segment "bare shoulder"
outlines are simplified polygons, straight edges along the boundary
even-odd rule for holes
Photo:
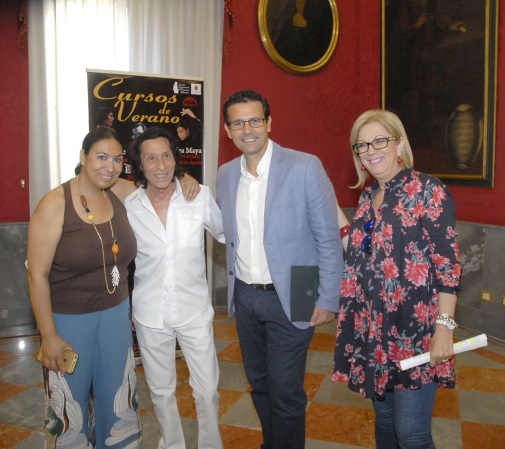
[[[49,231],[51,229],[61,229],[64,220],[65,202],[65,197],[63,187],[60,185],[46,194],[39,202],[30,220],[30,228],[39,227],[43,228]]]
[[[64,208],[65,200],[64,190],[62,184],[47,193],[39,202],[34,212],[34,216],[37,214],[52,214],[56,212],[63,213]]]
[[[128,181],[120,178],[111,188],[111,191],[124,203],[126,198],[138,188],[132,181]]]
[[[65,195],[62,185],[49,192],[41,199],[34,212],[29,223],[27,249],[27,258],[29,270],[29,275],[32,280],[34,276],[40,276],[47,277],[51,268],[55,252],[63,231],[65,212]]]

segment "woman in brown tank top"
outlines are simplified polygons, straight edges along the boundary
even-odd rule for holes
[[[46,436],[48,448],[71,448],[81,444],[99,447],[109,446],[113,448],[138,447],[140,439],[140,428],[137,410],[136,378],[134,368],[127,282],[128,266],[136,254],[136,239],[129,225],[121,197],[121,191],[135,188],[125,181],[115,184],[122,169],[122,146],[115,131],[109,128],[96,128],[85,137],[80,154],[80,172],[78,176],[46,194],[37,207],[30,222],[28,236],[28,274],[31,303],[41,336],[46,398]],[[65,373],[63,350],[73,350],[80,356],[73,374]],[[89,409],[88,404],[94,402],[95,406]]]

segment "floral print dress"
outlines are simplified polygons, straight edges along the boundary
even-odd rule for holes
[[[429,363],[401,372],[399,361],[429,351],[430,342],[435,329],[435,321],[438,314],[438,292],[456,294],[461,288],[460,279],[461,269],[455,224],[455,206],[449,191],[438,179],[406,168],[387,183],[383,202],[376,217],[372,205],[372,200],[379,187],[376,181],[362,193],[356,215],[352,223],[343,276],[336,342],[333,381],[348,381],[349,388],[368,398],[379,397],[394,389],[418,389],[423,383],[438,382],[440,386],[455,387],[454,360],[430,368]],[[361,243],[367,235],[363,228],[371,219],[375,219],[370,254],[361,250]]]

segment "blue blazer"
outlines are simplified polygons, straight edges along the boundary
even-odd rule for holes
[[[269,171],[265,206],[264,245],[270,274],[286,316],[290,319],[290,296],[291,266],[315,265],[319,267],[319,297],[316,304],[319,308],[334,312],[338,311],[343,265],[343,255],[337,216],[336,199],[333,187],[319,159],[313,155],[284,148],[273,142],[273,153]],[[228,285],[228,308],[230,317],[234,312],[233,296],[235,279],[235,263],[237,251],[237,232],[236,213],[237,191],[241,174],[240,157],[220,166],[217,176],[217,201],[221,208],[226,242]],[[309,322],[293,322],[295,326],[301,329],[309,328]]]

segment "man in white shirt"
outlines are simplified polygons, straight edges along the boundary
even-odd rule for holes
[[[223,449],[218,427],[218,388],[219,370],[213,335],[213,322],[214,312],[209,298],[204,251],[204,231],[208,230],[219,242],[224,242],[221,213],[208,188],[203,186],[195,199],[189,204],[184,198],[177,178],[181,173],[177,143],[170,131],[159,127],[149,128],[135,139],[132,147],[133,173],[141,187],[126,198],[125,204],[130,223],[136,235],[138,248],[133,293],[133,315],[144,368],[162,437],[159,444],[159,449],[186,449],[175,395],[176,383],[175,347],[177,338],[189,367],[191,385],[195,399],[199,430],[198,445],[199,449]]]

